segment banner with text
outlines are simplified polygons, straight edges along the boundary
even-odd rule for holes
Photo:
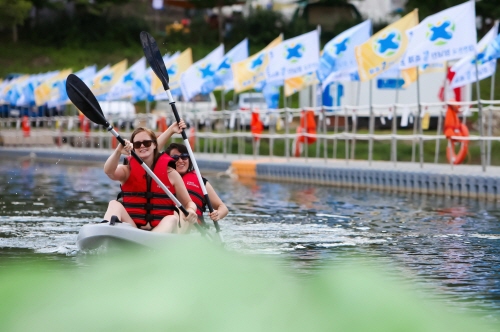
[[[232,64],[231,68],[234,80],[234,91],[237,93],[251,89],[253,89],[262,84],[266,80],[265,71],[269,61],[267,51],[281,43],[283,39],[282,35],[280,35],[270,43],[262,50],[248,58],[242,61],[238,62]]]
[[[203,84],[214,75],[218,65],[221,61],[224,55],[224,45],[222,44],[205,57],[192,65],[181,75],[181,89],[184,100],[188,101],[189,100],[201,92]]]
[[[310,32],[284,41],[269,51],[269,64],[266,69],[266,78],[267,82],[282,81],[289,78],[301,76],[317,71],[319,67],[319,32],[316,30]]]
[[[370,38],[372,29],[372,24],[371,20],[367,20],[343,32],[334,38],[325,45],[320,60],[317,76],[319,80],[324,81],[332,72],[345,71],[349,71],[353,69],[357,69],[357,64],[355,56],[355,47],[365,42]]]
[[[401,60],[400,68],[403,69],[413,67],[424,64],[440,62],[457,59],[474,53],[477,40],[475,21],[475,5],[474,1],[468,1],[460,5],[449,8],[438,13],[427,17],[415,28],[407,32],[411,42],[405,54]]]
[[[451,69],[455,74],[450,84],[450,88],[455,88],[463,86],[470,83],[476,82],[476,76],[480,80],[489,77],[495,73],[496,67],[496,60],[485,61],[485,51],[488,45],[494,41],[498,31],[498,22],[496,22],[492,28],[480,41],[477,46],[477,56],[473,55],[463,58],[451,67]],[[477,69],[477,76],[476,73],[476,67]],[[477,61],[477,67],[475,66]]]
[[[415,10],[381,30],[374,35],[365,43],[355,48],[356,59],[358,64],[359,77],[361,81],[367,81],[387,70],[400,60],[407,48],[408,43],[407,30],[417,26],[418,22],[418,9]]]

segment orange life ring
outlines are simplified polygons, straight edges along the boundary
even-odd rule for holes
[[[260,119],[259,114],[258,112],[252,112],[251,122],[250,124],[251,132],[254,137],[254,140],[257,141],[261,138],[258,135],[262,134],[263,130],[263,125]]]
[[[469,142],[468,140],[452,139],[451,136],[455,136],[469,137],[469,131],[466,125],[460,122],[458,115],[458,108],[449,104],[445,118],[444,129],[444,133],[448,140],[448,144],[446,152],[447,158],[449,162],[456,165],[462,163],[465,159],[468,153],[468,146]],[[456,152],[455,145],[460,143],[460,148],[458,152]]]

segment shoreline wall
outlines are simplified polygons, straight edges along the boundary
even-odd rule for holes
[[[327,162],[322,159],[293,159],[261,157],[255,158],[248,156],[209,154],[196,153],[196,160],[202,172],[217,172],[229,176],[270,181],[296,182],[359,189],[372,189],[385,191],[400,192],[456,197],[464,197],[500,201],[500,167],[490,167],[486,173],[479,172],[477,167],[463,165],[452,168],[448,165],[430,165],[426,168],[419,168],[418,163],[411,164],[405,163],[394,164],[389,162],[378,162],[369,167],[366,162],[358,161],[353,161],[348,164],[333,160]],[[103,165],[110,154],[110,150],[80,149],[38,149],[16,148],[0,148],[0,158],[32,159],[44,162],[55,162]]]

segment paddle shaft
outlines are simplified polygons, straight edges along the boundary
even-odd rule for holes
[[[181,134],[182,135],[184,142],[190,156],[191,162],[192,163],[203,193],[204,195],[207,206],[210,212],[213,212],[214,210],[212,206],[204,183],[199,169],[192,150],[186,133],[183,128]],[[176,105],[170,90],[166,90],[167,95],[169,100],[169,103],[174,114],[174,116],[178,124],[180,122],[180,118],[177,110]],[[217,233],[221,232],[220,231],[220,227],[217,221],[213,221]]]

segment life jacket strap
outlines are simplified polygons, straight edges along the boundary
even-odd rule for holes
[[[161,205],[154,204],[148,203],[131,203],[125,202],[121,204],[127,208],[138,208],[150,211],[151,210],[164,210],[168,211],[175,210],[175,206]]]
[[[149,192],[141,192],[143,193],[135,192],[123,192],[123,191],[119,193],[120,198],[121,197],[126,197],[124,196],[131,197],[142,197],[147,199],[156,198],[163,199],[167,199],[171,198],[166,194],[162,194]]]

